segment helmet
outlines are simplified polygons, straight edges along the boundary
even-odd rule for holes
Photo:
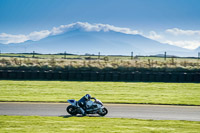
[[[88,101],[91,97],[90,94],[86,94],[85,97]]]

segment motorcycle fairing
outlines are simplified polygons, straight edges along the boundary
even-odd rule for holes
[[[76,100],[72,99],[68,99],[70,100],[67,100],[67,102],[74,106],[77,106],[78,105]]]

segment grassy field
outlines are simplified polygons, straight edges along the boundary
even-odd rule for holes
[[[167,104],[190,105],[200,105],[200,84],[196,83],[159,83],[127,82],[89,82],[55,81],[20,81],[4,80],[0,80],[0,101],[39,101],[46,102],[44,101],[53,102],[66,102],[67,99],[74,99],[78,100],[84,95],[88,93],[92,95],[106,103],[133,103],[156,104]]]
[[[63,55],[55,54],[36,54],[35,53],[34,58],[39,58],[48,59],[52,58],[59,59],[65,59],[63,58],[70,59],[89,59],[87,58],[94,59],[98,59],[98,55],[64,55],[64,52]],[[12,54],[6,53],[1,53],[0,56],[3,57],[11,57],[26,58],[33,58],[33,54],[18,54],[10,53]],[[105,57],[107,57],[112,60],[114,59],[118,59],[123,60],[131,59],[131,57],[129,56],[112,56],[100,55],[100,58],[103,59]]]
[[[34,58],[39,58],[48,59],[53,58],[57,59],[61,59],[65,58],[70,59],[77,58],[82,59],[89,58],[94,59],[98,59],[98,55],[64,55],[64,52],[62,55],[56,54],[36,54],[35,53]],[[34,55],[30,53],[28,54],[6,53],[2,53],[1,52],[0,57],[11,57],[28,58],[32,58],[33,56]],[[100,55],[100,58],[103,59],[105,57],[107,57],[112,60],[117,60],[115,59],[122,60],[130,60],[131,58],[131,56],[127,56],[113,55],[107,55],[109,56],[104,55]],[[134,58],[135,58],[143,60],[149,60],[147,59],[158,61],[164,60],[164,57],[159,57],[143,56],[134,56]],[[195,58],[178,57],[174,57],[175,61],[176,60],[195,61],[197,60],[197,56],[195,60]],[[172,58],[170,57],[165,58],[168,60]]]
[[[77,69],[102,70],[102,69],[121,70],[123,71],[139,69],[143,68],[148,69],[158,69],[166,70],[167,68],[172,69],[175,71],[192,70],[198,70],[200,67],[200,60],[196,58],[167,58],[165,61],[164,58],[158,57],[135,57],[131,60],[131,56],[102,56],[98,60],[98,56],[94,56],[74,55],[66,55],[66,60],[64,56],[65,55],[37,55],[36,54],[34,58],[31,57],[34,55],[28,54],[0,54],[0,68],[20,68],[18,69],[27,68],[34,68],[34,66],[36,70],[40,68],[43,69],[73,69],[71,68]]]
[[[71,132],[69,133],[76,132],[86,132],[88,133],[93,132],[97,133],[98,132],[104,132],[106,133],[111,132],[140,133],[148,132],[161,133],[199,133],[200,131],[200,122],[182,121],[176,121],[164,120],[166,121],[158,120],[145,120],[129,119],[113,118],[91,117],[72,117],[68,118],[60,117],[51,117],[29,116],[0,116],[0,132],[4,133],[9,132],[13,132],[17,133],[26,132],[30,133],[33,132]]]

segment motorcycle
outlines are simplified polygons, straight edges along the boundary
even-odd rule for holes
[[[91,100],[86,102],[86,108],[84,108],[84,109],[87,115],[88,114],[99,114],[101,116],[105,116],[108,112],[108,110],[104,107],[102,102],[100,100],[96,99],[94,102],[92,101]],[[78,114],[82,114],[80,108],[80,107],[77,101],[73,99],[70,99],[66,101],[72,105],[69,105],[66,109],[67,112],[72,115],[75,116]]]

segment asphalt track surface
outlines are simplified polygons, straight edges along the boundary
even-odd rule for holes
[[[181,120],[196,121],[200,121],[200,106],[182,106],[160,105],[156,105],[124,104],[105,104],[104,106],[108,109],[109,113],[105,116],[107,117],[116,118],[130,118],[143,119],[164,120]],[[0,102],[0,115],[13,115],[34,116],[56,116],[67,117],[71,117],[66,111],[66,107],[70,104],[64,103],[42,103],[22,102]],[[98,115],[88,115],[91,116],[97,116],[98,118]]]

